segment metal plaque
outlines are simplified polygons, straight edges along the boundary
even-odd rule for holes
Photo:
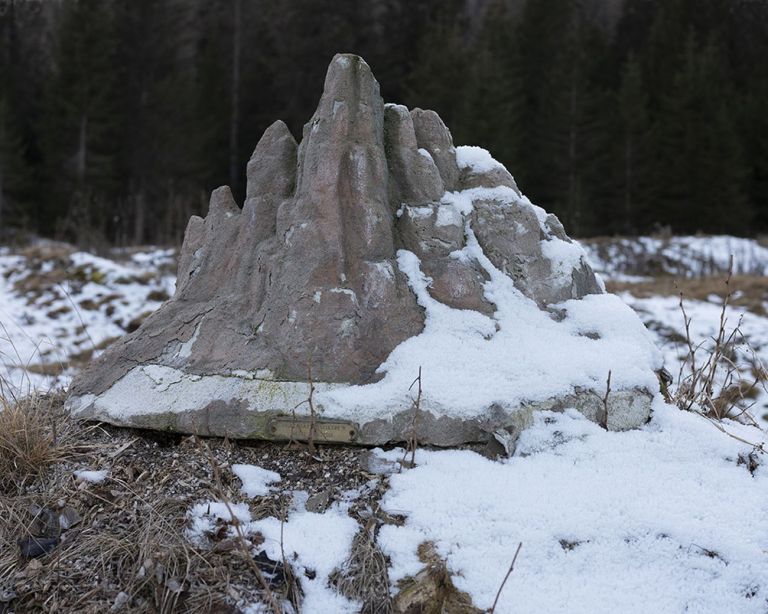
[[[318,443],[348,443],[356,440],[358,433],[358,425],[352,422],[314,419],[314,441]],[[269,426],[269,433],[273,439],[309,441],[312,424],[312,419],[307,417],[289,418],[279,418],[272,421]]]

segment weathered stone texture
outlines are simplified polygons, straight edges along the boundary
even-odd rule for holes
[[[337,55],[331,63],[317,110],[305,127],[299,146],[283,122],[277,121],[266,130],[247,165],[247,194],[241,210],[227,186],[214,190],[206,218],[191,217],[180,254],[176,294],[136,331],[117,343],[72,384],[73,399],[81,414],[138,424],[150,418],[118,416],[98,401],[136,365],[161,365],[192,377],[258,377],[277,382],[305,382],[310,362],[315,382],[365,384],[379,379],[376,370],[398,344],[423,330],[425,316],[396,261],[396,250],[405,248],[420,256],[424,273],[432,278],[431,296],[449,306],[492,314],[496,307],[482,293],[487,274],[478,265],[451,256],[467,244],[464,217],[438,204],[446,191],[504,186],[520,194],[511,175],[502,167],[478,174],[459,169],[450,131],[435,112],[384,104],[368,64],[355,55]],[[475,202],[471,220],[478,242],[494,265],[514,279],[519,289],[541,306],[602,291],[586,263],[564,281],[553,274],[551,263],[542,255],[542,232],[570,242],[554,215],[542,226],[531,208],[481,199]],[[177,415],[167,427],[190,431],[189,416],[219,414],[205,421],[205,433],[255,437],[242,413],[290,410],[262,394],[259,408],[245,401],[190,406],[188,419]],[[441,444],[480,439],[493,425],[434,418],[424,422],[425,438]],[[361,427],[361,440],[374,444],[404,438],[410,419],[407,414]]]

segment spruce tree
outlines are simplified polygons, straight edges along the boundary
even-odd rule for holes
[[[409,107],[417,107],[435,110],[455,134],[462,135],[466,132],[463,125],[468,90],[465,86],[470,78],[472,62],[467,49],[467,34],[466,25],[456,16],[445,12],[425,32],[418,49],[418,61],[406,84],[406,102]]]
[[[51,223],[62,208],[66,208],[65,224],[58,229],[70,238],[91,243],[104,237],[111,217],[116,194],[116,160],[120,145],[116,137],[119,119],[116,113],[117,92],[115,57],[116,38],[111,4],[98,0],[79,0],[65,4],[56,53],[56,68],[45,96],[42,132],[46,185],[49,199],[40,219],[41,231],[50,233],[56,230]]]
[[[518,39],[522,70],[521,145],[525,161],[519,168],[521,183],[532,198],[561,217],[564,224],[576,235],[594,232],[599,220],[601,207],[594,198],[601,190],[601,175],[598,171],[599,161],[605,152],[606,118],[604,111],[608,93],[596,77],[605,47],[602,33],[586,20],[579,3],[569,0],[546,0],[526,4],[518,30]]]
[[[15,128],[15,121],[8,104],[4,98],[0,97],[0,239],[9,224],[19,225],[25,221],[23,211],[19,205],[19,199],[29,178],[29,173],[25,164],[23,143]]]
[[[677,232],[702,231],[712,233],[749,233],[752,212],[745,197],[745,174],[741,146],[731,112],[729,95],[730,87],[723,68],[722,48],[712,39],[700,46],[694,31],[690,29],[672,87],[662,98],[659,128],[657,177],[659,189],[659,209],[657,214],[661,222],[669,224]]]
[[[475,60],[470,64],[468,81],[460,93],[463,101],[462,114],[463,118],[454,130],[454,137],[458,143],[479,145],[489,150],[494,157],[506,165],[513,174],[526,157],[520,148],[522,93],[519,52],[515,39],[515,27],[504,3],[499,1],[490,4],[484,16],[482,27],[468,51]]]
[[[204,166],[199,135],[205,119],[197,116],[194,53],[197,35],[190,24],[196,16],[182,1],[170,0],[160,3],[150,0],[133,0],[116,5],[119,41],[118,58],[120,89],[119,104],[116,111],[121,145],[118,157],[121,205],[117,213],[114,231],[120,240],[136,243],[177,240],[179,227],[183,228],[190,213],[199,213],[200,175]]]
[[[634,234],[642,229],[647,230],[652,221],[651,217],[653,176],[650,155],[651,126],[649,114],[649,95],[644,85],[641,64],[631,51],[622,69],[621,82],[615,97],[615,112],[614,153],[612,169],[616,180],[615,206],[610,228],[612,231],[627,234]]]

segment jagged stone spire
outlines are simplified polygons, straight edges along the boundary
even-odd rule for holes
[[[207,216],[190,218],[180,255],[176,293],[136,331],[115,344],[72,384],[72,405],[80,415],[126,424],[241,437],[269,437],[268,419],[290,409],[303,397],[309,364],[320,390],[375,382],[383,376],[379,368],[396,347],[425,329],[425,311],[397,262],[398,250],[407,250],[419,258],[430,296],[445,306],[493,315],[498,307],[484,290],[490,265],[512,278],[519,291],[543,309],[554,303],[603,291],[584,259],[564,263],[543,253],[548,237],[570,244],[558,220],[529,204],[520,193],[511,175],[499,163],[460,166],[450,132],[435,112],[384,104],[370,67],[358,56],[341,54],[330,63],[318,108],[305,127],[299,146],[283,122],[275,121],[265,132],[248,163],[246,199],[241,210],[227,186],[213,191]],[[423,422],[423,439],[439,444],[487,438],[490,426],[470,421],[448,423],[436,416]],[[357,441],[376,443],[405,438],[409,413],[396,413],[391,407],[368,430],[349,409]],[[471,235],[492,265],[458,255],[467,247]],[[447,193],[462,192],[471,196],[471,212],[445,203]],[[504,188],[507,201],[471,189]]]

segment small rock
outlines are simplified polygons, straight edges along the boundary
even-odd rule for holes
[[[213,544],[212,552],[230,552],[236,550],[238,547],[238,540],[231,538],[227,538]]]
[[[306,510],[313,513],[321,513],[325,511],[330,503],[331,495],[331,489],[327,489],[319,493],[310,497],[309,498],[306,503]]]
[[[35,537],[31,536],[18,540],[18,544],[20,548],[22,558],[34,558],[43,556],[51,553],[55,548],[59,541],[57,537]]]
[[[17,597],[17,594],[13,590],[9,588],[4,589],[0,590],[0,603],[9,603]]]
[[[399,468],[398,463],[382,458],[372,451],[367,450],[360,454],[360,463],[364,470],[370,473],[378,475],[389,475],[397,472]]]
[[[113,604],[109,611],[116,612],[122,609],[129,604],[131,598],[129,594],[125,592],[121,591],[117,595]]]
[[[60,525],[58,515],[52,510],[46,507],[42,507],[37,505],[31,505],[28,511],[33,518],[32,522],[29,528],[31,534],[38,537],[58,537],[60,530]]]
[[[81,517],[75,509],[71,507],[63,507],[59,513],[58,520],[59,525],[62,530],[67,530],[79,523],[81,521]]]
[[[166,588],[173,593],[179,593],[183,590],[183,586],[178,579],[174,578],[169,578],[171,579],[166,580],[165,585]]]
[[[492,442],[496,442],[498,444],[499,451],[497,455],[509,458],[513,456],[515,451],[518,438],[520,433],[519,430],[512,427],[508,427],[499,429],[493,432],[493,440],[489,441],[488,448],[492,448]]]

